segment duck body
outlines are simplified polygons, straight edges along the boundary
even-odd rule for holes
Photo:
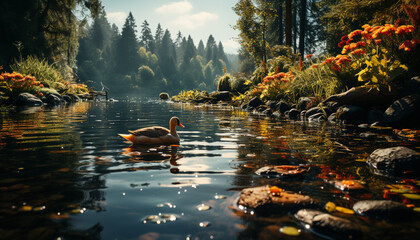
[[[161,144],[165,145],[172,144],[179,144],[180,138],[176,131],[176,126],[184,127],[180,122],[177,117],[172,117],[169,123],[170,129],[158,126],[149,127],[138,129],[133,131],[129,131],[130,134],[118,134],[122,137],[130,141],[134,144],[151,145],[156,145]]]

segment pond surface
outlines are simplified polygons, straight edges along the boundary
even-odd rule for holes
[[[288,190],[311,196],[322,204],[329,202],[348,208],[360,199],[384,199],[384,190],[392,184],[401,186],[401,179],[390,179],[374,175],[365,162],[368,155],[378,147],[406,146],[419,151],[419,138],[408,131],[396,133],[391,130],[365,129],[324,124],[307,124],[252,115],[236,109],[155,101],[122,101],[110,103],[78,103],[70,106],[51,109],[0,112],[0,239],[277,239],[324,239],[299,223],[291,212],[266,216],[258,216],[239,211],[235,203],[242,188],[270,184]],[[171,116],[178,116],[185,128],[177,128],[181,139],[180,146],[145,148],[134,148],[117,134],[143,127],[155,125],[166,127]],[[374,220],[338,213],[334,214],[351,219],[356,218],[362,223],[364,239],[415,239],[420,233],[420,221],[401,219],[397,221]],[[309,164],[313,168],[304,178],[283,180],[255,175],[255,170],[266,165],[279,165],[284,164]],[[336,189],[329,181],[347,179],[358,180],[366,186],[366,192],[354,195]],[[300,230],[300,236],[296,237],[280,233],[279,229],[286,226],[294,227]],[[391,198],[419,208],[419,200],[407,199],[397,194]]]

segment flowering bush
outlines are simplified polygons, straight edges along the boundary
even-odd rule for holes
[[[341,41],[338,45],[342,48],[342,54],[347,54],[353,61],[352,68],[359,71],[355,76],[358,76],[358,81],[367,85],[374,85],[378,87],[388,86],[389,88],[393,85],[395,80],[405,72],[408,71],[410,66],[413,67],[413,59],[417,59],[418,53],[416,46],[420,41],[416,38],[415,27],[411,25],[403,25],[399,26],[390,24],[386,24],[382,26],[372,26],[365,24],[362,30],[358,29],[342,37]]]
[[[3,98],[7,98],[14,97],[24,92],[28,92],[36,95],[42,97],[43,94],[39,92],[39,89],[43,87],[43,85],[33,77],[29,75],[25,76],[19,73],[14,72],[12,73],[2,73],[0,76],[0,91],[4,94]]]
[[[280,72],[273,75],[266,76],[263,80],[261,84],[260,82],[251,92],[252,96],[258,96],[262,99],[268,100],[269,99],[275,99],[279,96],[280,96],[284,95],[288,93],[287,88],[287,87],[294,77],[291,71],[287,72],[289,73]]]

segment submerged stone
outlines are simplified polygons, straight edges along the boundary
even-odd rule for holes
[[[361,215],[372,218],[381,219],[397,220],[397,221],[409,219],[413,212],[410,208],[407,207],[402,203],[389,200],[363,200],[365,201],[360,201],[353,205],[353,209],[355,212]]]
[[[339,189],[346,192],[357,192],[366,191],[366,188],[359,182],[355,180],[336,180],[332,182],[335,188]]]
[[[375,150],[368,158],[367,162],[370,166],[374,168],[375,173],[382,175],[391,176],[404,176],[406,171],[410,171],[411,172],[420,169],[420,153],[406,147],[400,146],[396,147]],[[418,171],[416,174],[419,175]]]
[[[254,174],[267,176],[282,177],[296,177],[301,176],[305,174],[309,171],[310,167],[309,166],[299,165],[298,166],[294,165],[282,165],[278,166],[266,166],[259,169]]]
[[[316,233],[335,239],[357,239],[362,235],[358,225],[352,221],[348,219],[336,216],[330,214],[315,210],[307,209],[301,209],[296,214],[296,218],[303,223],[309,225],[311,230]]]
[[[267,212],[269,213],[281,211],[288,211],[298,209],[305,207],[316,206],[317,204],[315,200],[308,196],[303,195],[287,191],[283,191],[276,187],[262,186],[254,187],[243,189],[237,203],[243,208],[250,208],[260,213]],[[271,190],[275,188],[276,191]]]

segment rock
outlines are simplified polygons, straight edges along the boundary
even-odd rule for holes
[[[299,117],[300,115],[300,120],[303,121],[307,120],[305,118],[305,117],[307,110],[304,110],[300,112]]]
[[[255,97],[253,98],[252,98],[248,104],[249,107],[255,108],[261,105],[264,105],[264,103],[259,97]]]
[[[420,153],[406,147],[400,146],[394,147],[381,149],[377,149],[371,153],[366,162],[374,169],[377,174],[388,176],[404,176],[404,172],[409,171],[415,171],[420,169]],[[417,175],[419,174],[417,171]]]
[[[279,110],[281,114],[283,114],[287,111],[291,109],[291,106],[282,100],[280,101],[276,104],[276,107],[274,108]]]
[[[403,97],[414,94],[416,94],[420,93],[420,77],[418,76],[416,76],[406,81],[405,82],[401,91],[401,92],[400,96]]]
[[[285,115],[290,119],[294,120],[298,119],[298,117],[300,113],[297,109],[291,108],[293,109],[289,109],[291,110],[285,112]]]
[[[349,192],[363,192],[368,190],[358,181],[354,180],[335,180],[331,182],[334,186],[336,188],[342,191]]]
[[[326,120],[326,118],[324,114],[322,113],[317,113],[315,114],[310,116],[307,120],[310,122],[321,122]]]
[[[268,212],[269,213],[286,210],[289,211],[295,209],[312,206],[316,206],[318,204],[311,197],[291,192],[285,191],[281,191],[275,194],[270,191],[270,186],[262,186],[258,187],[254,187],[248,188],[242,190],[238,201],[238,205],[246,208],[250,208],[260,213]]]
[[[306,111],[305,116],[304,115],[305,119],[307,119],[311,116],[318,113],[322,113],[322,109],[319,107],[314,107]]]
[[[332,113],[328,118],[328,121],[331,122],[335,123],[336,122],[337,122],[336,112]]]
[[[345,92],[331,96],[322,103],[325,104],[332,101],[337,102],[340,106],[345,105],[352,105],[366,107],[387,105],[396,99],[398,95],[396,91],[390,92],[386,90],[381,91],[376,88],[367,86],[362,86],[358,87],[354,87]]]
[[[65,103],[65,101],[62,97],[61,95],[53,94],[48,94],[45,99],[45,103],[49,105],[50,106],[58,106]]]
[[[228,91],[220,91],[218,92],[214,92],[210,93],[210,98],[213,98],[217,100],[218,101],[231,101],[232,99],[232,94]]]
[[[72,103],[72,98],[71,97],[67,95],[66,95],[61,96],[63,97],[64,101],[66,101],[66,103]]]
[[[353,209],[356,213],[370,218],[380,219],[395,220],[397,221],[409,219],[413,212],[410,208],[407,207],[402,203],[389,200],[363,200],[365,201],[360,201],[354,204]]]
[[[76,95],[72,94],[68,94],[69,98],[70,96],[72,100],[72,102],[79,102],[82,100]]]
[[[302,176],[308,172],[310,168],[309,166],[301,165],[282,165],[278,166],[266,166],[259,169],[254,173],[258,175],[277,177],[283,178],[292,177],[298,177]]]
[[[29,93],[22,93],[20,94],[19,94],[16,100],[16,105],[19,106],[41,106],[45,104],[37,97]]]
[[[359,239],[361,236],[361,231],[357,224],[353,221],[326,213],[320,211],[308,209],[302,209],[297,212],[295,216],[300,221],[306,225],[310,225],[312,231],[329,237],[332,239]]]
[[[390,126],[398,128],[411,128],[420,129],[420,94],[412,94],[397,100],[388,107],[385,112],[383,118],[385,123]]]
[[[317,105],[318,105],[319,102],[318,98],[314,97],[301,97],[298,99],[297,108],[299,110],[307,110]]]
[[[275,110],[279,110],[275,107],[277,107],[277,101],[274,101],[270,100],[266,102],[266,105],[270,107],[270,109]]]
[[[337,110],[336,115],[336,119],[342,121],[346,123],[358,124],[366,122],[367,116],[367,109],[358,106],[348,105],[344,105],[346,106],[342,106]]]
[[[272,114],[272,111],[269,107],[267,110],[266,108],[263,112],[262,110],[262,114],[269,116],[273,115]]]
[[[272,116],[276,118],[281,118],[282,114],[281,115],[280,111],[276,111],[272,113]]]
[[[164,92],[163,92],[159,94],[159,99],[164,100],[168,100],[170,98],[168,93]]]

